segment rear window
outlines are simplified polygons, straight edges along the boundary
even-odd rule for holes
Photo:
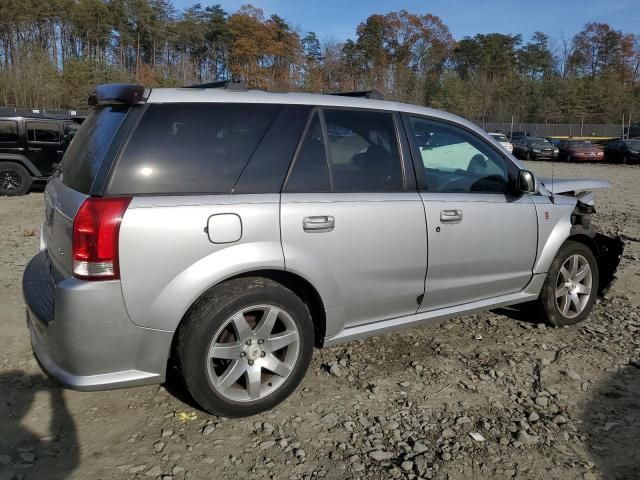
[[[118,129],[129,110],[130,106],[106,106],[95,111],[81,125],[70,144],[63,157],[60,168],[60,179],[66,186],[80,192],[88,194],[101,164]]]
[[[113,173],[108,190],[110,194],[178,194],[201,193],[230,193],[245,167],[282,106],[267,104],[216,104],[208,103],[188,104],[151,104],[133,133]]]

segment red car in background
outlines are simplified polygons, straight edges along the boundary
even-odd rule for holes
[[[573,161],[600,161],[604,160],[604,151],[599,147],[595,145],[591,141],[585,140],[562,140],[557,146],[559,150],[558,159],[562,161],[572,162]]]

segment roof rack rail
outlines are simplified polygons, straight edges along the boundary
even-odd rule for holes
[[[86,117],[91,111],[70,109],[71,110],[57,109],[25,108],[11,107],[0,107],[0,116],[5,117],[18,117],[39,118],[62,119],[73,119]]]
[[[330,93],[330,95],[340,96],[357,97],[363,97],[369,99],[384,100],[383,94],[377,90],[366,90],[364,91],[340,92]]]
[[[185,86],[184,88],[200,88],[204,89],[211,88],[222,88],[227,90],[238,91],[249,91],[244,81],[237,79],[228,79],[214,82],[200,84],[190,85]]]

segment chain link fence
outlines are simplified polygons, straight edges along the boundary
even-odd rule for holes
[[[605,140],[615,138],[640,137],[640,114],[621,114],[619,122],[592,123],[588,121],[590,116],[583,115],[574,123],[557,123],[550,120],[542,122],[528,120],[533,116],[521,115],[513,115],[509,121],[492,121],[491,117],[475,116],[472,120],[487,131],[500,131],[510,137],[514,133],[520,134],[524,133],[529,136],[554,137],[566,137],[587,138],[597,140]],[[536,115],[535,120],[539,119],[541,115]]]

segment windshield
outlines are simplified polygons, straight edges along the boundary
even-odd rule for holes
[[[568,146],[574,148],[589,148],[593,146],[593,144],[589,141],[575,141],[571,142],[568,142]]]
[[[68,187],[82,193],[88,194],[104,157],[115,134],[129,110],[129,106],[105,106],[92,113],[82,124],[73,138],[62,159],[59,172],[60,180]]]
[[[493,134],[489,134],[499,142],[508,142],[508,140],[506,136],[502,134],[498,134],[492,133]]]
[[[528,143],[534,146],[551,146],[551,145],[546,139],[540,138],[529,138]]]
[[[626,143],[627,147],[633,150],[640,150],[640,140],[633,140],[631,141],[627,141]]]

